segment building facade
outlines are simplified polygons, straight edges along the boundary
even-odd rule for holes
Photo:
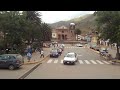
[[[76,36],[74,32],[75,30],[75,24],[74,23],[70,23],[69,27],[62,26],[52,30],[52,40],[61,41],[72,41],[76,40]]]

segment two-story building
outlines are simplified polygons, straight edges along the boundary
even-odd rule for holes
[[[52,30],[52,40],[61,41],[72,41],[76,40],[76,36],[74,32],[75,30],[75,24],[74,23],[70,23],[69,27],[63,26],[56,28]]]

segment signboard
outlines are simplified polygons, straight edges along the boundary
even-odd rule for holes
[[[56,33],[52,33],[52,38],[56,38],[57,37]]]

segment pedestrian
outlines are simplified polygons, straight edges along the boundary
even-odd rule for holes
[[[32,55],[29,51],[27,54],[28,63],[29,62],[30,62]]]
[[[44,59],[44,52],[45,51],[41,50],[41,54],[40,58],[43,57]]]
[[[32,48],[31,49],[29,46],[28,51],[32,56]]]

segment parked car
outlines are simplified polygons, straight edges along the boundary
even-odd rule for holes
[[[75,64],[76,60],[77,62],[78,60],[77,54],[73,52],[70,52],[66,54],[63,61],[63,64]]]
[[[100,46],[96,45],[94,48],[94,50],[99,51],[100,50]]]
[[[90,48],[93,49],[98,45],[96,43],[92,43],[91,45],[90,43]]]
[[[81,44],[76,44],[77,47],[83,47],[83,45]]]
[[[12,70],[16,68],[18,68],[23,65],[24,61],[24,58],[19,54],[2,54],[4,55],[0,55],[0,68],[10,68],[8,69]]]
[[[50,57],[59,57],[59,53],[58,49],[52,49],[50,53]]]
[[[100,53],[104,52],[108,53],[108,48],[102,47],[101,47],[99,51]]]

